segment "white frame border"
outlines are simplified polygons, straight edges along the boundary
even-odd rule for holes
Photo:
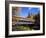
[[[16,35],[27,34],[32,34],[43,33],[43,6],[41,5],[34,5],[30,4],[32,5],[28,5],[24,4],[26,5],[22,4],[9,4],[9,35]],[[28,31],[12,31],[12,7],[39,7],[40,9],[40,30],[36,30]]]

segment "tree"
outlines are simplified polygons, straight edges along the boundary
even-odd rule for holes
[[[35,30],[39,30],[40,28],[40,14],[39,12],[36,16],[35,14],[35,23],[34,28]]]
[[[27,18],[30,18],[31,17],[30,14],[29,12]]]

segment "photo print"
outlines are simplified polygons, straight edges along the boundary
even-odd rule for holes
[[[12,31],[25,31],[28,30],[26,31],[33,30],[40,30],[40,8],[34,7],[12,7]]]

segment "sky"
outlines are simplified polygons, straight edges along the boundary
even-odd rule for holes
[[[33,14],[38,14],[39,11],[40,13],[40,8],[32,7],[21,7],[21,11],[19,12],[18,16],[23,17],[24,17],[24,18],[28,16],[28,14],[29,12],[31,16],[31,12]]]

